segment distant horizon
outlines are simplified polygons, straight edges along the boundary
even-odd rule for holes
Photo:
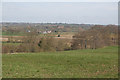
[[[63,23],[65,22],[59,23],[60,22],[56,23],[58,22],[42,22],[44,23],[40,22],[11,22],[7,21],[9,22],[5,21],[7,22],[0,22],[1,23],[28,23],[32,24],[30,23],[37,24],[79,24],[92,25],[119,25],[117,24],[103,24],[91,23]]]

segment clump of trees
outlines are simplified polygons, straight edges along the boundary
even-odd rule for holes
[[[72,45],[71,44],[72,49],[88,49],[86,48],[95,49],[100,48],[105,46],[118,45],[118,27],[113,25],[111,25],[105,26],[97,25],[88,30],[80,32],[77,34],[73,36],[73,40]]]
[[[67,44],[68,41],[64,40],[66,39],[62,39],[62,40],[51,37],[46,36],[42,37],[37,34],[38,33],[32,32],[30,33],[29,33],[25,36],[22,38],[22,43],[19,44],[21,45],[14,45],[6,44],[4,45],[3,43],[2,48],[2,52],[5,53],[9,53],[24,52],[39,52],[54,51],[63,51],[67,49],[68,48],[69,48]]]

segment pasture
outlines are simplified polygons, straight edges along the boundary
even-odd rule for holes
[[[3,78],[117,78],[118,76],[118,47],[116,46],[110,46],[112,47],[107,47],[94,50],[89,49],[85,50],[73,50],[69,51],[53,52],[48,52],[32,53],[28,53],[10,54],[3,54],[2,57]]]

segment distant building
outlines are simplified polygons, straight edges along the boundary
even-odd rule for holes
[[[27,32],[32,32],[29,30],[27,30]]]
[[[51,33],[53,31],[44,31],[43,34]]]
[[[47,31],[44,31],[43,34],[47,34]]]
[[[53,31],[47,31],[47,33],[51,33]]]

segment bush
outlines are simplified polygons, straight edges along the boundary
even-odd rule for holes
[[[2,45],[2,53],[15,53],[17,50],[17,46],[8,44],[4,44],[6,45]]]

